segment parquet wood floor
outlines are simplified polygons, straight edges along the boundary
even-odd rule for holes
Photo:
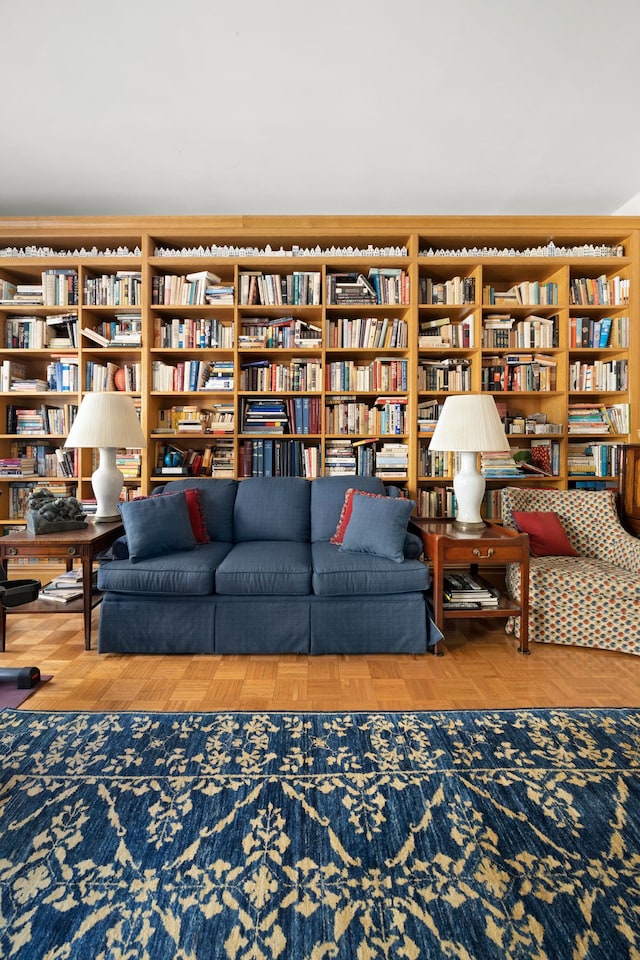
[[[299,711],[489,709],[528,707],[640,707],[640,657],[582,648],[532,644],[532,656],[519,655],[514,639],[504,634],[504,621],[451,621],[442,656],[380,655],[306,657],[302,656],[137,656],[103,655],[84,649],[81,618],[78,614],[41,616],[14,614],[7,618],[7,650],[0,657],[0,666],[38,666],[43,674],[53,674],[53,679],[28,699],[23,708],[31,710],[130,710],[161,711],[247,710]],[[94,637],[97,632],[99,608],[94,611]]]

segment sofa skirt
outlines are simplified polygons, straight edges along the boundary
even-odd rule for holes
[[[214,652],[214,596],[171,597],[165,600],[152,596],[106,593],[101,604],[98,634],[98,649],[100,653],[196,654]]]
[[[294,653],[311,654],[424,653],[440,639],[441,635],[429,618],[423,593],[365,597],[235,597],[218,595],[162,598],[107,593],[101,606],[98,636],[99,653],[184,654],[279,654]]]

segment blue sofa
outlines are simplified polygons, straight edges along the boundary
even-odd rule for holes
[[[125,537],[115,545],[112,560],[98,568],[98,587],[103,592],[97,649],[102,653],[263,654],[424,653],[442,637],[430,618],[425,592],[430,585],[430,570],[420,561],[421,539],[407,531],[399,561],[380,556],[352,552],[332,543],[348,487],[375,494],[390,495],[379,477],[335,476],[308,480],[290,477],[264,477],[241,480],[184,478],[155,491],[153,495],[197,488],[210,541],[185,550],[173,551],[133,562]]]

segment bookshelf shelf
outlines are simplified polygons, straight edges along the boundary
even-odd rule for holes
[[[112,388],[115,374],[140,405],[141,423],[149,444],[140,454],[140,477],[126,479],[127,494],[146,493],[172,477],[158,469],[159,450],[168,444],[197,456],[206,450],[212,476],[246,476],[260,467],[257,456],[277,445],[280,466],[312,475],[333,471],[345,450],[366,469],[376,469],[372,451],[394,443],[403,468],[385,467],[385,478],[397,481],[417,503],[417,513],[427,516],[430,499],[446,506],[452,474],[440,475],[424,467],[434,417],[449,392],[483,391],[483,366],[503,367],[517,355],[542,356],[555,375],[545,389],[491,390],[503,416],[513,450],[528,454],[542,446],[556,458],[552,475],[488,480],[487,516],[498,516],[500,486],[507,482],[571,486],[589,479],[568,469],[570,446],[596,441],[614,448],[636,436],[640,421],[640,218],[584,217],[228,217],[0,218],[0,360],[25,366],[25,375],[46,382],[51,363],[70,363],[75,378],[68,389],[0,390],[0,457],[8,457],[16,440],[44,448],[62,446],[66,432],[16,433],[16,409],[70,420],[84,393],[103,379]],[[260,360],[276,373],[301,361],[320,378],[313,388],[246,389],[242,367]],[[402,365],[406,388],[340,389],[326,376],[358,375],[379,360]],[[91,451],[78,451],[78,477],[2,478],[2,489],[59,480],[80,497],[91,498]],[[218,415],[231,418],[224,433],[158,429],[161,417],[184,406],[207,424]],[[262,434],[242,422],[247,403],[284,402],[282,433]],[[403,402],[393,411],[402,433],[364,427],[359,420],[382,397]],[[585,405],[627,415],[623,426],[580,429],[574,418]],[[176,389],[170,367],[192,377],[204,372],[197,364],[215,364],[216,387]],[[593,376],[604,367],[624,378],[620,389],[574,389],[577,373]],[[285,327],[290,337],[307,333],[311,346],[282,336],[274,343],[260,342],[261,332]],[[110,342],[115,328],[140,334],[138,343]],[[343,400],[346,433],[333,429],[335,408]],[[615,486],[616,470],[607,470],[596,482]],[[302,403],[313,403],[313,423],[303,421]],[[9,516],[5,501],[3,525],[20,525],[21,517]],[[39,301],[30,288],[48,284],[49,293]],[[187,275],[216,275],[197,287]],[[185,285],[198,302],[181,302]],[[260,277],[261,294],[249,303]],[[103,333],[106,344],[90,337]]]

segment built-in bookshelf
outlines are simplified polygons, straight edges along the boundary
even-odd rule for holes
[[[86,390],[124,390],[137,400],[147,445],[142,451],[120,451],[128,497],[185,475],[229,477],[376,473],[414,498],[420,515],[445,516],[453,510],[454,457],[429,451],[430,436],[447,395],[459,392],[492,392],[513,448],[507,461],[486,457],[486,516],[500,516],[500,487],[507,483],[592,487],[617,484],[620,445],[636,438],[640,422],[637,385],[640,368],[640,222],[639,218],[335,217],[119,217],[113,218],[0,218],[0,465],[0,524],[20,524],[25,497],[33,486],[46,484],[91,500],[92,451],[64,452],[65,436]]]

